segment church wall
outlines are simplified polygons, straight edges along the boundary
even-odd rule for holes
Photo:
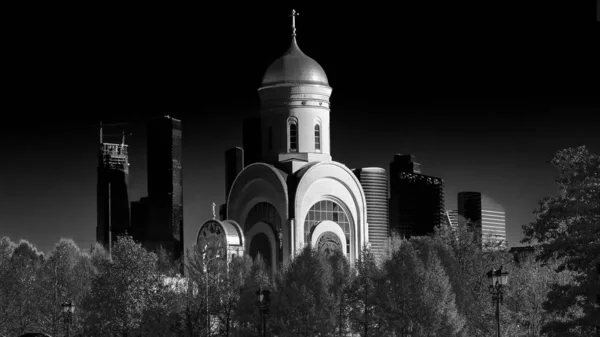
[[[265,164],[257,163],[249,166],[240,173],[234,182],[228,201],[228,206],[227,211],[228,219],[236,221],[241,227],[246,235],[249,229],[245,227],[245,222],[250,211],[255,205],[261,202],[266,202],[272,205],[277,211],[280,217],[280,222],[282,226],[283,256],[288,256],[291,250],[290,231],[287,220],[288,198],[287,185],[279,179],[283,179],[273,168]],[[247,237],[246,248],[249,247],[250,242]]]
[[[279,161],[294,158],[306,161],[321,160],[331,160],[330,153],[330,130],[329,103],[330,87],[307,85],[272,87],[263,88],[259,90],[261,97],[261,115],[262,123],[261,130],[263,134],[262,148],[265,162],[275,163]],[[290,146],[290,122],[295,122],[298,128],[297,149],[293,150]],[[315,148],[315,126],[318,122],[320,126],[320,151]]]
[[[368,240],[368,234],[366,214],[366,203],[363,191],[352,172],[340,163],[327,162],[316,165],[308,170],[301,179],[297,190],[295,203],[296,225],[294,229],[295,250],[301,249],[305,245],[304,224],[308,210],[317,202],[323,200],[331,200],[343,207],[353,223],[353,236],[351,244],[351,252],[350,261],[354,262],[363,246]]]

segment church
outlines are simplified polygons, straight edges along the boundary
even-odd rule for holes
[[[335,161],[331,158],[330,129],[330,99],[332,92],[326,73],[316,61],[302,52],[296,39],[295,17],[297,13],[292,11],[292,34],[289,49],[267,68],[258,91],[260,99],[260,117],[255,125],[257,133],[255,149],[246,148],[237,150],[242,153],[254,153],[256,158],[250,163],[237,160],[237,168],[227,168],[235,173],[227,187],[226,204],[222,206],[224,213],[217,220],[213,204],[213,218],[202,224],[198,232],[197,244],[211,236],[221,237],[228,256],[232,254],[248,254],[254,258],[259,252],[273,271],[283,267],[300,249],[309,244],[322,251],[341,250],[352,264],[357,260],[363,247],[370,242],[369,234],[378,234],[379,241],[387,238],[387,214],[385,227],[378,231],[369,230],[367,215],[367,198],[357,174],[343,164]],[[387,181],[384,194],[387,199]]]

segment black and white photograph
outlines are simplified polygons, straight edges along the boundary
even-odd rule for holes
[[[337,3],[296,1],[267,3],[22,3],[6,9],[3,39],[3,105],[0,123],[0,337],[590,337],[600,335],[600,26],[591,6],[490,2],[457,2]]]

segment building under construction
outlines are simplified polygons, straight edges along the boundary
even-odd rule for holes
[[[129,169],[129,160],[125,138],[126,134],[124,128],[126,124],[121,123],[117,124],[100,124],[100,132],[97,191],[97,218],[96,241],[102,244],[110,252],[113,244],[119,235],[125,234],[129,226],[130,215],[128,191]]]

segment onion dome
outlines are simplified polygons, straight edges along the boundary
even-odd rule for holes
[[[295,18],[298,14],[293,10],[291,16],[293,20],[292,29],[293,29],[291,45],[285,54],[276,60],[269,66],[262,79],[262,87],[285,84],[315,84],[328,86],[328,79],[322,67],[313,59],[303,53],[298,46],[296,39],[295,26]]]

